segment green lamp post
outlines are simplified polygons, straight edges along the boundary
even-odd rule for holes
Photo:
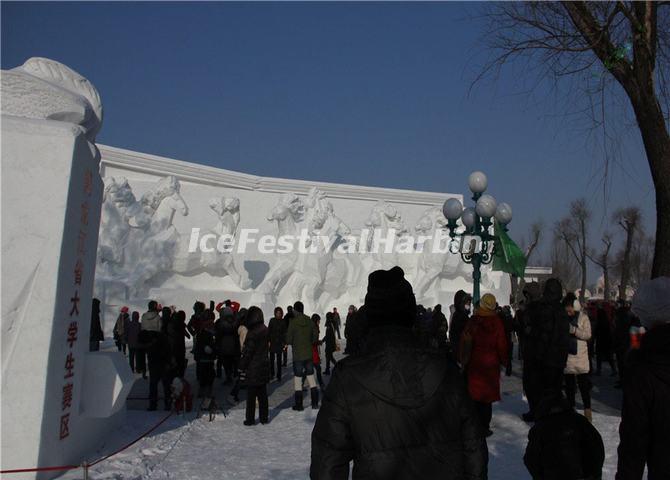
[[[507,203],[498,204],[493,196],[484,193],[487,187],[487,176],[478,170],[469,175],[468,183],[470,189],[473,194],[472,199],[475,203],[475,207],[464,208],[461,202],[455,198],[447,199],[443,206],[443,213],[447,221],[447,227],[452,241],[458,237],[462,239],[467,235],[479,240],[480,248],[471,248],[464,252],[461,248],[459,252],[463,261],[473,266],[473,300],[474,304],[478,303],[480,298],[481,266],[491,263],[495,254],[497,236],[491,232],[494,219],[505,232],[506,226],[512,219],[512,209]],[[462,226],[457,223],[460,218]]]

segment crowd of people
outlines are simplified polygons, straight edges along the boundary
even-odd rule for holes
[[[213,382],[218,378],[231,387],[229,402],[238,403],[240,390],[246,390],[245,425],[254,425],[257,406],[261,424],[269,423],[267,386],[270,381],[281,381],[291,347],[294,400],[292,409],[303,410],[304,386],[307,382],[311,407],[319,410],[312,435],[311,478],[348,478],[351,460],[354,478],[488,478],[488,454],[486,438],[492,435],[492,404],[501,400],[501,375],[512,376],[514,337],[517,341],[523,386],[529,409],[522,418],[532,424],[523,461],[534,479],[600,479],[605,455],[602,438],[592,423],[591,374],[600,375],[605,362],[624,390],[616,480],[641,479],[646,465],[649,480],[670,478],[668,451],[670,424],[670,278],[660,278],[640,287],[632,303],[623,301],[609,312],[607,303],[582,303],[555,279],[525,286],[524,299],[513,314],[510,306],[500,306],[493,295],[487,292],[475,304],[471,295],[458,290],[446,316],[439,304],[430,309],[416,303],[412,288],[399,267],[370,274],[364,306],[349,306],[344,326],[346,358],[336,361],[334,354],[340,350],[340,318],[336,308],[325,314],[324,331],[319,314],[307,315],[300,300],[285,309],[276,306],[267,326],[261,309],[228,300],[219,304],[196,302],[189,322],[184,311],[151,302],[143,315],[122,307],[113,331],[118,350],[127,354],[131,369],[149,379],[150,391],[149,410],[157,409],[158,385],[162,383],[166,410],[171,408],[175,380],[184,386],[187,361],[185,340],[192,337],[196,376],[204,408],[214,404]],[[91,328],[91,349],[96,348],[101,330]],[[583,413],[575,411],[577,389],[580,393]],[[99,302],[94,302],[93,323],[99,322]],[[330,375],[330,383],[324,389],[323,375]]]
[[[246,414],[245,425],[254,425],[257,406],[261,425],[269,422],[267,384],[272,381],[282,382],[282,369],[287,367],[289,345],[293,355],[294,410],[303,410],[303,385],[306,381],[310,388],[310,407],[318,409],[320,392],[324,386],[323,375],[330,375],[337,362],[333,354],[340,350],[339,335],[341,322],[336,308],[326,314],[323,337],[321,333],[321,317],[317,313],[308,318],[300,301],[288,307],[286,316],[282,307],[276,307],[266,327],[262,310],[254,305],[244,309],[238,302],[229,300],[216,304],[211,300],[209,308],[202,302],[195,302],[190,320],[186,323],[186,313],[173,306],[165,307],[152,300],[143,315],[125,306],[121,308],[113,329],[114,340],[118,351],[127,356],[131,370],[149,381],[149,411],[157,410],[161,385],[165,410],[171,410],[176,388],[180,393],[188,384],[185,375],[188,362],[186,340],[192,339],[191,353],[195,362],[195,372],[202,409],[216,408],[214,385],[216,378],[222,379],[222,385],[232,385],[227,401],[234,404],[240,401],[239,395],[242,390],[246,391]],[[100,302],[95,298],[93,310],[91,332],[91,350],[98,350],[103,337],[100,321]],[[322,350],[325,357],[325,372],[321,366]]]
[[[524,290],[525,299],[513,315],[511,307],[500,307],[492,294],[484,294],[474,306],[472,297],[464,291],[457,291],[445,329],[438,306],[431,311],[416,304],[412,289],[399,267],[370,274],[364,307],[351,310],[345,328],[349,356],[340,362],[325,395],[312,435],[311,478],[318,479],[349,478],[349,462],[353,461],[353,478],[488,478],[487,437],[491,435],[492,403],[500,400],[500,374],[512,375],[513,337],[518,338],[518,354],[522,362],[523,389],[530,409],[522,418],[532,424],[523,461],[533,479],[601,479],[605,455],[602,437],[592,423],[590,372],[595,358],[595,375],[601,375],[603,363],[608,363],[624,389],[616,480],[641,480],[646,466],[648,480],[670,479],[670,458],[660,452],[670,451],[670,309],[670,278],[659,278],[640,286],[632,303],[622,302],[609,313],[607,303],[582,303],[571,293],[564,294],[560,281],[551,278],[542,287],[533,283]],[[582,396],[583,414],[575,410],[577,388]]]

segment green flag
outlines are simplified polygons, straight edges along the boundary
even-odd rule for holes
[[[512,239],[508,235],[503,228],[500,227],[497,221],[494,222],[494,230],[496,238],[496,246],[494,254],[492,270],[497,271],[501,271],[512,274],[523,279],[526,266],[526,262],[525,255]]]

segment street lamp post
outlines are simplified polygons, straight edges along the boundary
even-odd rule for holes
[[[502,228],[506,230],[506,225],[512,220],[512,209],[508,204],[502,203],[498,205],[494,197],[485,193],[487,186],[487,177],[483,172],[475,171],[469,177],[468,182],[470,190],[473,194],[472,199],[475,203],[475,207],[464,208],[460,201],[454,198],[446,200],[443,206],[443,213],[447,221],[447,227],[452,240],[460,236],[462,241],[465,236],[471,236],[479,239],[480,248],[469,248],[465,253],[461,247],[459,252],[463,261],[473,266],[473,301],[476,305],[480,298],[481,266],[492,262],[496,245],[496,236],[490,232],[494,218]],[[464,228],[461,232],[457,232],[459,218]]]

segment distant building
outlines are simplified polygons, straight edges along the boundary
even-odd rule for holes
[[[527,266],[524,273],[524,279],[525,283],[529,283],[536,282],[543,284],[547,279],[551,278],[553,271],[552,267],[536,266]]]

